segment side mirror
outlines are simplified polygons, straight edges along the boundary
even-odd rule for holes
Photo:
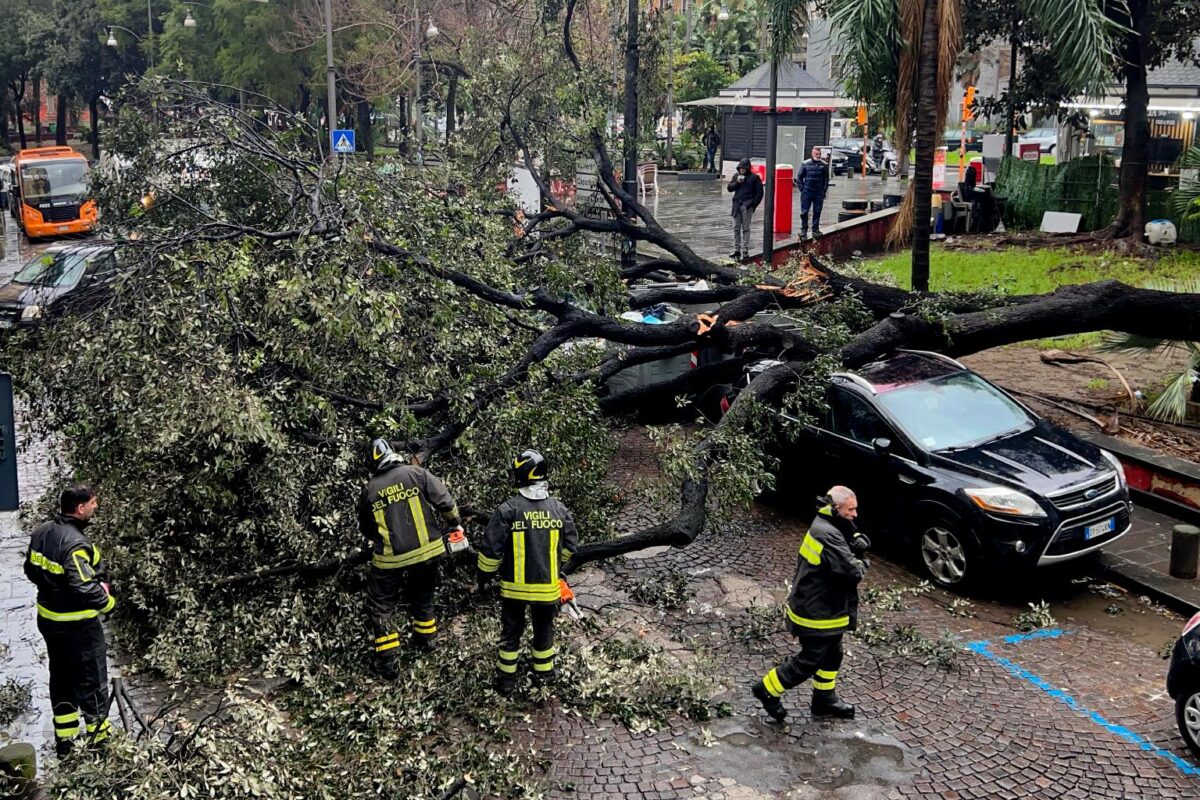
[[[886,438],[875,438],[872,443],[875,452],[880,455],[886,455],[890,451],[892,444],[891,440]]]

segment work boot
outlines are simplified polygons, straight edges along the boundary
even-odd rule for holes
[[[812,694],[811,711],[813,717],[828,716],[845,719],[853,719],[855,715],[855,706],[841,700],[833,689],[827,690],[814,689]]]
[[[505,674],[497,674],[494,680],[493,687],[496,692],[503,697],[509,697],[514,693],[516,681],[515,677],[511,677]]]
[[[752,693],[756,699],[758,699],[766,713],[775,720],[781,722],[787,718],[787,711],[779,698],[773,696],[769,693],[761,680],[753,685],[752,689]]]
[[[61,759],[68,756],[72,753],[74,746],[73,740],[69,739],[56,739],[55,749],[57,757]]]
[[[419,651],[425,653],[434,652],[437,648],[437,635],[432,635],[414,634],[412,637],[412,645]]]
[[[823,236],[823,233],[819,227],[814,227],[813,234],[814,238],[817,238]]]
[[[552,686],[556,681],[557,677],[556,671],[550,671],[548,672],[534,672],[532,676],[532,682],[534,687]]]
[[[801,228],[799,238],[802,240],[808,238],[808,228],[805,226]]]
[[[738,251],[734,251],[736,252],[731,253],[729,257],[735,261],[741,259],[741,253]]]
[[[389,659],[377,658],[372,660],[372,670],[376,676],[385,681],[395,681],[399,676],[398,665],[396,659],[392,658]]]

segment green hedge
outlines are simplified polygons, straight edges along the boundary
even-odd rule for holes
[[[1109,224],[1115,216],[1119,197],[1118,170],[1111,159],[1099,155],[1052,165],[1037,164],[1014,158],[1004,158],[996,182],[996,195],[1007,198],[1005,225],[1014,229],[1039,229],[1044,211],[1078,212],[1083,216],[1081,230],[1096,230]],[[1170,189],[1147,192],[1147,219],[1171,219],[1176,225],[1179,241],[1200,242],[1200,221],[1183,222],[1170,212]]]

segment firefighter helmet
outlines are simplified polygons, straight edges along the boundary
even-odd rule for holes
[[[511,465],[514,481],[517,487],[525,487],[546,480],[548,475],[548,464],[545,458],[538,452],[528,448],[518,456],[514,458]]]
[[[404,462],[402,457],[394,451],[386,439],[378,438],[372,442],[371,463],[373,471],[377,474]]]

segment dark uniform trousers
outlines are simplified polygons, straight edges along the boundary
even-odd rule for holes
[[[532,603],[501,597],[501,626],[497,669],[500,682],[511,684],[515,682],[522,638],[526,625],[526,608],[532,623],[532,643],[531,654],[535,682],[544,682],[553,677],[555,652],[554,641],[554,622],[559,610],[558,603]]]
[[[100,620],[96,618],[73,622],[57,622],[39,618],[37,627],[46,641],[50,674],[49,691],[53,714],[55,736],[61,753],[68,749],[72,740],[80,731],[80,717],[82,713],[88,742],[99,743],[108,738],[112,726],[107,719],[109,699],[105,636]]]
[[[437,560],[429,560],[406,568],[388,569],[370,568],[366,588],[366,610],[375,636],[374,659],[377,665],[394,663],[396,659],[395,649],[400,645],[399,632],[392,617],[400,602],[406,607],[412,630],[413,642],[419,645],[428,645],[436,639],[437,628],[433,608],[433,596],[439,580]]]
[[[843,659],[842,634],[814,636],[799,636],[801,650],[778,667],[770,671],[763,679],[763,684],[772,696],[779,697],[786,691],[811,678],[814,689],[824,691],[835,690],[837,673]]]

